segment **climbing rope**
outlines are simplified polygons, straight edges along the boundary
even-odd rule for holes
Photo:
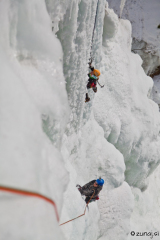
[[[1,186],[0,184],[0,191],[3,191],[15,194],[23,195],[33,197],[37,197],[42,199],[50,203],[54,206],[55,211],[57,220],[59,223],[59,218],[57,208],[55,202],[51,199],[45,196],[38,193],[24,190],[12,188],[4,186]]]
[[[97,2],[96,13],[95,18],[93,31],[92,35],[91,48],[90,53],[90,57],[89,62],[90,60],[89,65],[91,65],[93,60],[92,52],[93,42],[95,29],[97,20],[98,8],[99,4],[99,0]],[[98,83],[101,87],[102,89],[104,86],[105,85],[102,86],[97,80]]]
[[[93,58],[92,53],[92,49],[93,43],[94,35],[96,24],[97,16],[98,10],[99,0],[97,2],[96,14],[95,17],[94,26],[92,34],[92,38],[91,45],[90,56],[91,62]]]
[[[84,213],[75,218],[72,219],[68,221],[61,224],[60,225],[60,226],[72,221],[83,216],[84,214],[85,216],[86,210],[86,209],[89,203],[93,197],[95,193],[95,189],[93,194],[87,203],[85,207]]]

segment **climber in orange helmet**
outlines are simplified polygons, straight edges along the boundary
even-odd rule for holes
[[[96,86],[99,79],[100,74],[101,74],[99,70],[94,68],[95,67],[91,66],[91,63],[93,62],[89,63],[89,67],[91,71],[88,75],[89,79],[88,78],[87,89],[92,88],[95,93],[97,92],[97,86]],[[86,97],[85,102],[89,102],[90,100],[90,99],[88,95],[88,93],[86,93]]]

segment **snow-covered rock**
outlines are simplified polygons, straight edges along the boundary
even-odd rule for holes
[[[125,1],[125,4],[121,15],[121,5],[119,0],[108,0],[109,7],[114,9],[115,12],[124,19],[128,19],[132,25],[132,39],[133,37],[132,48],[135,53],[139,54],[143,60],[143,67],[146,73],[150,74],[155,71],[158,66],[160,66],[160,28],[158,27],[160,24],[160,16],[159,12],[160,6],[160,0],[140,0],[142,1],[129,0]]]

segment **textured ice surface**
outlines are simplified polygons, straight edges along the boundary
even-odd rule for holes
[[[146,76],[141,66],[142,62],[140,58],[131,52],[131,27],[129,21],[119,20],[114,11],[108,8],[105,0],[99,1],[98,12],[92,51],[95,67],[101,70],[100,83],[105,85],[104,89],[98,88],[96,95],[89,89],[91,100],[87,105],[84,101],[85,96],[88,70],[87,65],[90,54],[90,49],[97,5],[97,0],[69,0],[65,1],[53,0],[42,1],[34,0],[30,2],[26,0],[21,2],[17,1],[1,0],[0,5],[0,57],[1,79],[0,95],[1,99],[0,118],[1,147],[0,156],[0,184],[39,192],[53,199],[57,205],[61,223],[76,217],[84,212],[85,203],[74,185],[78,184],[82,185],[100,176],[104,178],[105,182],[99,201],[90,204],[85,216],[84,216],[59,228],[53,207],[40,199],[22,197],[0,192],[0,231],[2,240],[42,239],[91,240],[125,240],[131,229],[135,224],[135,219],[142,207],[140,202],[136,202],[136,210],[131,217],[133,206],[134,196],[137,192],[146,205],[145,195],[139,191],[147,186],[146,179],[156,167],[160,160],[159,139],[160,121],[158,107],[150,98],[150,92],[153,84],[151,78]],[[154,180],[146,191],[151,191]],[[144,225],[145,230],[149,224],[149,219]],[[129,184],[138,187],[132,190]],[[154,212],[158,223],[159,215]]]
[[[134,195],[135,202],[134,200],[134,209],[131,218],[131,231],[134,231],[135,233],[140,232],[142,233],[145,232],[153,234],[158,234],[156,235],[158,236],[154,235],[153,239],[160,239],[160,233],[159,226],[160,218],[159,220],[160,212],[160,207],[159,209],[160,203],[160,186],[159,182],[160,176],[160,165],[153,173],[150,178],[149,182],[149,186],[145,192],[141,192],[139,189],[135,188],[131,189]],[[129,240],[133,239],[137,239],[138,236],[134,236],[134,237],[129,234],[128,239]],[[146,240],[152,239],[151,236],[145,237],[147,236],[144,236],[140,238],[143,240],[148,239]]]
[[[159,161],[159,150],[158,145],[160,140],[159,135],[160,120],[159,116],[158,107],[149,97],[153,82],[152,82],[151,78],[147,77],[141,67],[141,60],[139,56],[130,52],[131,45],[130,30],[130,25],[128,21],[120,20],[114,16],[112,10],[107,10],[104,22],[104,28],[103,37],[105,41],[103,39],[103,46],[101,70],[102,74],[101,81],[104,81],[106,87],[98,91],[95,98],[94,105],[94,114],[96,119],[104,130],[105,138],[119,149],[123,154],[126,165],[126,180],[132,185],[136,185],[141,188],[145,187],[145,183],[144,179],[148,176],[150,172]],[[113,37],[111,37],[111,32],[109,32],[110,36],[108,39],[107,25],[112,21]],[[146,151],[146,146],[151,149],[150,152]],[[155,157],[157,154],[157,159],[155,162]],[[153,143],[152,145],[151,139],[153,139]],[[155,115],[153,119],[153,114]]]
[[[70,172],[77,168],[76,173],[70,175],[73,182],[83,184],[91,179],[95,178],[94,176],[102,175],[105,180],[107,179],[107,190],[105,185],[100,197],[101,201],[104,201],[105,191],[108,190],[107,194],[109,194],[109,190],[121,183],[120,179],[113,178],[114,174],[112,167],[105,173],[105,166],[108,170],[108,165],[97,168],[94,158],[97,160],[97,140],[105,146],[104,140],[99,141],[97,136],[100,134],[92,135],[95,129],[90,121],[86,122],[86,117],[94,121],[96,120],[103,129],[105,138],[114,145],[122,152],[126,162],[127,167],[126,172],[126,179],[131,185],[135,185],[143,189],[146,187],[145,179],[156,166],[159,162],[159,114],[157,105],[148,98],[153,84],[151,78],[147,77],[141,67],[142,60],[136,55],[131,52],[131,30],[129,22],[123,20],[119,21],[116,15],[106,7],[102,38],[95,40],[94,49],[101,42],[103,45],[99,47],[94,62],[96,66],[100,67],[101,75],[100,79],[101,83],[105,83],[105,88],[101,89],[99,87],[94,101],[84,106],[84,75],[85,71],[82,67],[84,63],[87,63],[86,56],[73,47],[78,37],[82,52],[85,47],[85,39],[79,38],[86,35],[86,25],[81,24],[80,33],[74,26],[70,29],[65,28],[75,15],[69,15],[69,11],[64,17],[65,21],[60,24],[60,28],[58,35],[62,43],[64,51],[68,51],[64,58],[64,69],[68,69],[65,73],[67,77],[68,88],[71,111],[72,126],[68,130],[69,138],[66,138],[64,145],[68,147],[64,149],[66,154],[66,151],[71,162],[66,164]],[[129,221],[126,226],[124,221],[121,220],[123,232],[121,237],[117,221],[118,217],[116,213],[112,220],[111,228],[111,232],[115,231],[120,238],[124,239],[129,230]],[[64,203],[62,218],[65,222],[65,214],[67,219],[76,216],[70,215],[71,210],[69,206],[68,195],[72,188],[70,187],[66,193]],[[99,219],[106,219],[100,222],[100,230],[99,237],[110,236],[107,230],[103,226],[108,224],[103,211]],[[95,228],[93,223],[91,230],[89,228],[81,229],[78,236],[81,240],[84,230],[90,236],[89,231],[93,232]],[[83,137],[83,123],[86,123],[85,127],[91,128],[86,137]],[[68,239],[73,237],[77,222],[74,222],[74,229],[67,235]],[[128,200],[127,205],[128,210],[128,217],[132,207],[132,202]],[[101,25],[95,29],[98,36],[102,32]],[[86,12],[78,13],[84,22]],[[126,216],[123,210],[120,215],[122,220]],[[98,163],[104,150],[102,149],[98,156]],[[69,44],[66,40],[69,33],[73,33],[69,39]],[[103,157],[103,161],[110,163],[110,159]],[[78,75],[74,75],[76,65],[78,69]],[[114,164],[114,170],[119,168],[117,160],[117,166]],[[109,150],[112,156],[112,164],[114,158],[111,149]],[[89,150],[87,146],[86,141],[90,141]],[[131,198],[130,191],[126,191],[128,196]],[[83,174],[88,177],[81,180]],[[92,100],[94,96],[89,90]],[[79,88],[79,82],[81,82],[81,87]],[[98,14],[100,19],[102,15]],[[90,216],[87,216],[87,222]],[[67,227],[64,227],[64,233]],[[77,91],[73,90],[78,87]],[[93,105],[93,113],[91,108]],[[89,161],[88,157],[93,161]],[[153,138],[153,143],[150,142]],[[68,211],[68,218],[67,217],[67,209]],[[73,69],[71,74],[71,68]]]
[[[0,66],[1,71],[0,92],[0,102],[1,106],[0,111],[0,143],[1,147],[0,156],[0,184],[6,186],[39,192],[51,198],[56,202],[59,214],[62,206],[62,194],[65,188],[68,177],[63,162],[62,156],[59,150],[61,140],[67,120],[69,109],[67,103],[67,95],[65,89],[65,82],[62,67],[62,50],[61,45],[55,36],[51,33],[51,21],[47,12],[44,1],[29,1],[0,1]],[[4,240],[9,239],[54,239],[64,239],[59,229],[53,206],[43,200],[26,197],[21,197],[10,193],[5,194],[1,192],[0,195],[0,239]],[[42,128],[42,119],[44,117],[49,119],[59,137],[55,140],[53,145]]]

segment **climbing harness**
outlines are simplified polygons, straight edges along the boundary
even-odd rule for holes
[[[55,202],[51,199],[45,196],[38,193],[24,190],[14,188],[3,186],[0,185],[0,191],[3,191],[15,194],[24,195],[24,196],[37,197],[46,201],[50,203],[54,206],[55,211],[57,220],[59,223],[59,217],[57,209]]]
[[[87,203],[85,207],[84,213],[75,218],[72,219],[68,221],[61,224],[60,225],[60,226],[72,221],[83,216],[84,214],[85,216],[86,210],[86,209],[89,203],[93,197],[95,193],[95,189],[93,193],[93,194]]]

